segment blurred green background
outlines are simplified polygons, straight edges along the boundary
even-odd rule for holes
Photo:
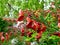
[[[48,9],[49,7],[50,2],[55,2],[57,6],[59,6],[57,5],[58,3],[57,2],[59,2],[60,3],[60,0],[57,1],[57,0],[0,0],[0,17],[10,17],[10,18],[17,18],[18,15],[19,9],[23,9],[24,10],[24,9],[32,9],[32,10],[37,10],[37,9],[44,9],[44,7]],[[44,4],[46,5],[44,6]],[[46,7],[45,6],[46,6]],[[48,6],[48,7],[47,7]]]

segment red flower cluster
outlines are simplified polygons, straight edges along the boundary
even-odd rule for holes
[[[5,37],[3,36],[3,32],[0,32],[0,39],[3,43],[5,39]]]
[[[39,22],[35,22],[37,21],[30,19],[32,18],[27,17],[26,20],[27,20],[26,27],[29,29],[30,28],[34,30],[35,31],[37,31],[38,35],[37,34],[36,38],[38,41],[41,36],[43,31],[44,32],[46,30],[46,26],[42,23],[41,25]],[[28,32],[27,35],[29,37],[31,37],[32,33],[33,32]],[[24,29],[21,29],[22,35],[23,37],[24,35]]]
[[[19,16],[18,21],[22,21],[24,18],[24,14],[26,14],[31,17],[31,13],[32,15],[31,11],[27,10],[24,11],[22,10],[19,11]]]
[[[7,33],[6,32],[4,36],[2,31],[1,33],[0,31],[0,39],[3,43],[5,40],[8,41],[12,33],[10,32],[9,34]]]
[[[24,18],[24,11],[22,10],[19,11],[19,16],[18,21],[22,21]]]
[[[1,41],[4,42],[5,38],[4,36],[1,36]]]
[[[26,23],[27,28],[31,28],[36,31],[39,32],[40,31],[44,32],[46,30],[46,26],[42,23],[41,25],[40,23],[35,21],[36,20],[33,20],[28,17],[26,18],[27,22],[27,25]]]
[[[5,34],[6,40],[9,40],[9,34],[7,33]]]
[[[38,35],[37,33],[36,39],[39,40],[41,37],[42,33],[46,30],[46,26],[42,23],[40,23],[30,18],[30,16],[27,16],[26,19],[26,28],[29,29],[34,29],[32,30],[37,31]],[[21,10],[19,13],[20,17],[19,15],[18,21],[22,21],[24,18],[24,12]],[[21,30],[21,32],[22,34],[20,35],[24,36],[25,35],[25,31],[23,27]],[[28,31],[27,33],[26,33],[28,37],[32,37],[30,36],[34,33]],[[29,13],[28,13],[29,15],[31,14]]]
[[[26,25],[27,28],[31,28],[32,26],[32,21],[28,16],[26,19],[27,22]]]

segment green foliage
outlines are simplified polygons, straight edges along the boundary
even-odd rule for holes
[[[11,40],[7,42],[5,40],[3,44],[2,42],[2,45],[11,45],[11,41],[10,43]]]
[[[31,41],[32,42],[36,40],[35,37],[37,34],[37,32],[31,29],[30,28],[30,32],[34,32],[33,33],[31,37],[25,36],[24,35],[24,40],[27,41]]]
[[[4,20],[1,18],[0,19],[0,32],[7,32],[8,30],[8,26],[11,26],[13,24],[9,22],[8,21]]]
[[[11,11],[11,9],[13,14],[12,15],[16,18],[18,14],[20,8],[21,9],[25,9],[23,10],[28,9],[34,9],[32,10],[43,9],[44,7],[44,1],[40,2],[39,0],[1,0],[3,1],[0,0],[0,17],[4,17],[6,14],[9,18],[10,14],[9,14]],[[3,2],[4,2],[4,3],[3,4]]]
[[[40,45],[44,45],[42,44],[47,45],[59,45],[56,43],[60,41],[60,37],[52,35],[53,36],[49,36],[45,35],[44,38],[42,35],[42,38],[40,40]],[[43,36],[45,34],[44,32]],[[46,32],[46,34],[47,34],[47,33]]]
[[[6,32],[7,30],[8,22],[4,20],[1,18],[0,19],[0,32]]]

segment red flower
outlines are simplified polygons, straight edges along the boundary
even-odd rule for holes
[[[24,13],[21,9],[19,12],[19,16],[18,21],[22,21],[24,18]]]
[[[32,21],[28,16],[26,19],[27,21],[27,25],[26,23],[27,28],[31,28],[32,26]]]
[[[2,43],[3,42],[4,42],[5,39],[3,35],[1,38]]]
[[[26,27],[28,28],[32,28],[32,22],[27,22]]]
[[[20,16],[18,19],[18,21],[22,21],[24,18],[24,16]]]
[[[37,30],[40,28],[40,24],[37,22],[33,20],[33,22],[32,29]]]
[[[28,17],[26,18],[27,22],[33,22],[31,21],[33,20]]]
[[[33,24],[35,25],[36,29],[37,29],[39,25],[38,25],[36,21],[34,21]]]
[[[19,10],[19,16],[24,16],[24,11],[23,10]]]
[[[43,24],[42,23],[41,31],[44,32],[46,30],[46,26]]]
[[[7,32],[5,35],[6,35],[6,40],[9,40],[9,36]]]
[[[8,36],[8,33],[6,33],[6,36]]]
[[[33,23],[32,28],[33,30],[37,30],[37,28]]]
[[[55,35],[60,37],[60,32],[56,32],[52,35]]]

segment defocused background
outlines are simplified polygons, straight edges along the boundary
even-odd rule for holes
[[[21,9],[25,10],[23,9],[30,9],[34,10],[41,9],[45,9],[43,10],[49,9],[50,5],[51,2],[55,2],[55,5],[57,8],[58,4],[59,2],[60,4],[60,0],[56,1],[58,0],[0,0],[0,17],[6,17],[17,18],[19,10]],[[57,4],[56,5],[56,3],[57,3]]]

